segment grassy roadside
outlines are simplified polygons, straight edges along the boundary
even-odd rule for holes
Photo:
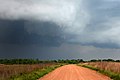
[[[97,71],[98,71],[98,72],[110,77],[111,79],[116,80],[120,80],[120,74],[114,73],[110,71],[104,70],[97,68],[94,67],[89,65],[78,65],[80,66],[91,69]]]
[[[23,73],[19,75],[11,77],[11,79],[9,80],[36,80],[40,78],[41,77],[42,77],[55,69],[61,66],[64,66],[62,65],[53,65],[55,66],[44,67],[46,68],[36,70],[30,73]]]

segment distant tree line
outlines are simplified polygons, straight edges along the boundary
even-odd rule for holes
[[[107,59],[93,59],[88,62],[99,62],[103,61],[110,62],[120,62],[120,60]]]
[[[112,62],[120,62],[120,60],[106,59],[101,59],[103,60],[99,59],[94,59],[87,61],[82,60],[84,59],[74,59],[68,60],[70,59],[63,60],[65,59],[51,60],[46,60],[32,59],[0,59],[0,64],[34,64],[47,63],[62,63],[73,64],[77,64],[83,62],[81,63],[88,62],[99,62],[103,61]]]
[[[38,59],[0,59],[0,64],[34,64],[45,63],[49,63],[50,61],[45,60],[47,61],[42,61]]]
[[[86,62],[82,59],[74,59],[68,60],[70,59],[62,60],[64,59],[60,60],[60,59],[56,61],[59,63],[64,63],[73,64],[77,64],[82,62]]]
[[[62,60],[58,59],[60,60],[46,60],[32,59],[0,59],[0,64],[34,64],[47,63],[62,63],[75,64],[82,62],[85,62],[81,59],[76,59],[78,60],[73,59],[71,60],[65,59],[67,60],[60,59]]]

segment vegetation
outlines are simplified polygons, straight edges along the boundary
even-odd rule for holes
[[[7,65],[1,64],[0,67],[0,80],[10,80],[8,79],[12,76],[18,75],[22,75],[28,73],[32,73],[30,72],[35,71],[39,69],[44,69],[42,68],[48,67],[56,64],[52,64],[48,63],[46,64],[34,64],[30,65],[26,64],[22,65],[18,64],[20,65],[16,64],[18,65]]]
[[[40,77],[54,69],[55,68],[53,68],[49,66],[55,65],[60,63],[61,64],[65,63],[66,64],[76,64],[81,62],[85,62],[81,59],[74,60],[76,59],[68,60],[69,59],[65,60],[46,60],[42,61],[38,59],[34,60],[35,59],[0,59],[0,80],[5,80],[9,79],[7,80],[11,79],[9,78],[12,77],[12,79],[17,80],[15,79],[20,80],[22,80],[20,79],[25,80],[23,79],[30,80],[27,78],[31,78],[32,79],[31,77],[34,76],[33,79],[33,80],[36,78]]]
[[[81,59],[74,60],[76,59],[68,60],[69,59],[64,60],[62,59],[63,60],[58,59],[60,60],[44,60],[42,61],[38,59],[34,60],[36,59],[0,59],[0,64],[33,64],[46,63],[62,63],[75,64],[82,62],[85,62]]]
[[[104,61],[109,62],[120,62],[120,60],[107,59],[93,59],[87,62],[106,62]]]
[[[55,65],[53,66],[45,67],[42,69],[38,69],[30,73],[25,73],[15,76],[12,77],[11,80],[36,80],[45,75],[46,74],[47,74],[58,67],[63,66],[61,65]]]
[[[56,62],[61,63],[73,64],[77,64],[85,61],[82,60],[84,59],[76,59],[78,60],[74,59],[70,60],[66,59],[67,60],[59,60]]]
[[[119,73],[120,75],[120,63],[114,62],[91,62],[87,64],[97,68],[109,71],[116,73]]]
[[[53,62],[48,60],[42,61],[38,59],[34,60],[36,59],[0,59],[0,64],[33,64],[46,63],[50,63]]]
[[[34,80],[41,77],[42,76],[55,69],[58,66],[50,67],[52,66],[58,64],[56,65],[61,64],[77,64],[81,63],[85,64],[87,63],[87,65],[85,65],[85,66],[97,71],[98,71],[107,75],[108,75],[115,80],[120,80],[120,74],[119,76],[120,72],[120,60],[106,59],[100,60],[102,59],[94,59],[89,61],[85,61],[82,59],[75,59],[67,60],[69,59],[63,60],[64,59],[54,60],[46,60],[42,61],[38,59],[0,59],[0,80],[10,80],[10,77],[13,80]]]
[[[47,63],[62,63],[73,64],[77,64],[83,62],[106,62],[104,61],[111,62],[120,62],[120,60],[107,59],[103,59],[103,60],[100,59],[96,60],[98,59],[93,59],[89,61],[85,61],[82,59],[74,59],[68,60],[70,59],[63,60],[65,59],[53,60],[46,60],[32,59],[0,59],[0,64],[34,64]]]
[[[120,63],[112,62],[91,62],[89,63],[81,66],[85,67],[98,71],[101,73],[106,75],[110,77],[111,79],[116,80],[120,80]]]

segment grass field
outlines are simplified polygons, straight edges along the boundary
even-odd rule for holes
[[[120,75],[120,63],[116,62],[92,62],[88,63],[88,64],[97,68],[109,71],[116,73],[119,73]]]
[[[101,73],[110,77],[111,79],[116,80],[120,80],[120,63],[114,62],[88,62],[90,63],[85,63],[81,65],[84,67],[89,68],[97,71]]]
[[[0,64],[0,80],[10,80],[11,76],[13,80],[14,77],[22,76],[23,74],[32,73],[34,71],[41,70],[45,68],[47,69],[49,67],[53,65],[56,65],[54,64],[46,63],[48,64],[40,64],[26,65],[8,65]],[[15,78],[14,80],[16,80]]]
[[[38,69],[29,73],[24,74],[16,76],[12,76],[14,77],[9,80],[36,80],[42,77],[55,69],[63,65],[53,65],[51,66],[45,67],[41,69]]]

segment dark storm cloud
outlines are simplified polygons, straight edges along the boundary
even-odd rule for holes
[[[102,59],[109,58],[116,59],[120,59],[119,56],[120,56],[119,51],[120,53],[120,49],[111,49],[107,48],[109,49],[98,48],[91,46],[82,46],[78,44],[62,44],[61,46],[57,47],[42,47],[34,45],[27,46],[17,45],[0,45],[0,58],[37,58],[45,60],[50,59],[83,59],[87,60],[96,59]]]
[[[116,0],[116,1],[103,0],[97,1],[99,0],[86,1],[88,0],[64,0],[58,1],[54,0],[48,1],[50,0],[33,0],[35,1],[30,0],[29,2],[26,0],[20,0],[22,1],[16,0],[10,0],[12,1],[6,0],[0,0],[1,4],[0,11],[0,18],[4,20],[14,20],[18,21],[22,19],[22,20],[29,21],[25,23],[24,29],[24,33],[16,30],[15,29],[11,32],[14,32],[9,34],[11,38],[11,39],[5,39],[7,40],[14,41],[12,42],[17,43],[21,41],[23,43],[33,43],[40,43],[40,42],[44,43],[44,41],[48,44],[53,43],[50,41],[56,42],[56,41],[61,44],[61,38],[67,40],[64,42],[74,43],[87,44],[96,45],[101,47],[102,46],[98,44],[108,44],[108,43],[112,45],[120,46],[119,39],[120,41],[119,34],[120,34],[119,30],[120,26],[119,21],[120,23],[120,17],[119,13],[120,13],[119,7],[120,2]],[[18,26],[17,23],[13,23],[14,25],[12,26]],[[109,44],[104,46],[109,47]],[[48,23],[52,23],[53,24],[48,24]],[[44,24],[42,27],[42,23]],[[22,29],[23,27],[19,28]],[[17,34],[13,34],[13,33],[16,33]],[[12,39],[15,39],[16,40],[12,40]],[[23,25],[22,24],[18,24],[21,25]],[[20,35],[25,35],[23,36]],[[95,44],[92,43],[97,43]]]
[[[5,20],[0,20],[0,31],[1,29],[0,35],[1,33],[0,38],[0,43],[3,44],[16,44],[27,45],[25,44],[29,45],[34,44],[41,46],[57,46],[61,45],[61,42],[62,44],[64,40],[61,35],[62,32],[60,28],[59,30],[59,26],[55,25],[57,24],[53,24],[48,22],[39,22],[39,24],[37,24],[37,27],[39,27],[39,34],[34,33],[36,32],[30,33],[29,33],[25,27],[25,23],[26,24],[29,22],[22,20],[15,21]],[[35,27],[35,25],[32,25],[32,27]],[[29,27],[30,27],[30,25],[26,26]]]
[[[39,57],[48,59],[49,55],[51,59],[56,57],[57,58],[61,57],[66,58],[73,58],[82,57],[87,59],[96,57],[99,58],[104,58],[104,56],[108,58],[112,57],[115,58],[119,56],[120,40],[120,36],[119,38],[120,32],[120,1],[118,0],[59,0],[61,1],[55,0],[22,0],[0,0],[0,55],[3,57]],[[106,54],[110,52],[110,56]],[[114,51],[115,53],[115,57],[113,57],[114,55]]]
[[[16,0],[11,0],[11,2],[8,0],[0,0],[1,4],[0,11],[0,19],[5,20],[11,20],[11,24],[6,24],[6,23],[3,25],[18,26],[20,30],[18,31],[17,32],[18,28],[14,27],[14,32],[12,29],[8,29],[8,32],[11,32],[7,34],[3,31],[1,31],[1,37],[4,37],[4,38],[3,42],[10,42],[8,41],[15,43],[22,43],[26,44],[33,43],[41,43],[41,45],[46,42],[46,44],[52,44],[52,41],[57,43],[62,44],[63,39],[64,41],[69,43],[90,44],[99,47],[101,47],[101,45],[104,45],[104,47],[108,47],[108,48],[113,46],[114,49],[114,47],[118,47],[120,46],[119,37],[120,31],[119,33],[120,25],[120,5],[120,1],[116,0],[115,1],[111,0],[99,0],[101,1],[95,0],[90,1],[86,0],[60,0],[62,1],[50,0],[52,1],[46,0],[43,1],[39,0],[33,0],[35,1],[30,0],[29,2],[26,0],[20,0],[22,1]],[[26,23],[22,22],[21,24],[19,20],[23,20],[27,22]],[[23,26],[23,23],[25,27],[21,27],[19,26]],[[109,44],[110,45],[105,45],[107,44]],[[6,36],[2,36],[5,35],[7,35]],[[9,37],[5,38],[7,36]],[[11,36],[11,41],[10,39]]]

